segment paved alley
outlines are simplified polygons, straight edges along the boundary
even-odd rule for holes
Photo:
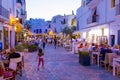
[[[120,78],[118,77],[113,77],[112,72],[109,72],[103,68],[99,67],[98,67],[95,65],[87,66],[83,66],[78,63],[78,54],[74,54],[71,52],[67,51],[63,48],[59,48],[55,49],[54,48],[49,46],[50,47],[47,47],[44,51],[43,49],[45,56],[45,67],[44,71],[41,67],[39,71],[37,71],[37,62],[36,58],[37,52],[31,53],[26,53],[25,56],[25,61],[24,65],[25,64],[23,73],[23,77],[22,78],[18,78],[18,79],[23,80],[120,80]]]

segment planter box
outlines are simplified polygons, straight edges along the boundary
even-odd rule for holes
[[[90,53],[88,52],[81,51],[83,52],[79,52],[79,62],[81,65],[88,66],[90,65]]]

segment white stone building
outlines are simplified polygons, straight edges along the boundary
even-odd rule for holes
[[[9,24],[10,20],[11,6],[10,4],[12,4],[14,0],[12,1],[4,0],[0,0],[0,50],[3,49],[7,49],[14,45],[14,43],[12,43],[12,37],[13,27]]]
[[[57,33],[61,32],[65,27],[69,27],[76,26],[76,15],[72,14],[68,15],[63,15],[65,16],[60,15],[54,16],[51,21],[51,28]]]
[[[36,34],[47,33],[47,22],[43,19],[38,18],[40,19],[36,19],[30,18],[30,20],[27,20],[28,24],[31,25],[31,32]]]
[[[119,5],[120,1],[118,0],[82,0],[82,4],[80,8],[78,8],[76,16],[77,20],[77,28],[81,33],[81,37],[85,39],[86,39],[87,42],[91,42],[98,43],[102,42],[103,43],[109,43],[112,47],[115,44],[119,44],[120,46],[120,24],[119,19],[120,21],[119,17],[120,18],[119,16],[120,12],[120,3]]]
[[[15,47],[15,28],[17,13],[17,9],[18,3],[21,3],[18,1],[22,1],[20,0],[0,0],[0,50],[3,49],[8,49],[14,47]],[[23,0],[24,8],[25,11],[25,3],[26,5],[25,1],[26,0]],[[25,20],[25,17],[24,19],[20,16],[22,15],[19,15],[18,18],[21,19]],[[18,13],[21,14],[21,13],[22,12]],[[26,17],[26,14],[25,15]]]

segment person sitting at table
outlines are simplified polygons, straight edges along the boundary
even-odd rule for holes
[[[83,48],[83,43],[81,43],[78,48]]]
[[[1,59],[3,60],[7,60],[7,55],[6,50],[3,50],[1,53]]]
[[[10,51],[10,52],[8,60],[10,60],[12,58],[19,58],[20,56],[20,54],[18,53],[16,53],[14,48],[13,47]]]
[[[112,49],[113,53],[117,54],[115,55],[120,55],[120,52],[119,47],[120,49],[119,45],[115,44]]]
[[[104,62],[105,58],[105,54],[108,53],[112,53],[112,51],[109,46],[110,45],[105,44],[107,45],[102,44],[102,48],[101,46],[100,51],[101,60],[103,60]]]

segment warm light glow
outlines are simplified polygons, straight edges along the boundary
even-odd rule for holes
[[[24,36],[25,37],[28,35],[25,33]]]
[[[53,35],[53,31],[51,29],[49,32],[49,35]]]
[[[109,31],[108,28],[105,28],[104,31],[104,36],[108,36],[109,35]]]
[[[15,19],[11,17],[10,18],[10,25],[14,25],[15,23]]]
[[[20,20],[18,19],[20,18],[16,18],[16,21]]]
[[[86,39],[86,32],[83,32],[83,38]]]
[[[16,26],[14,28],[16,33],[17,29]]]

